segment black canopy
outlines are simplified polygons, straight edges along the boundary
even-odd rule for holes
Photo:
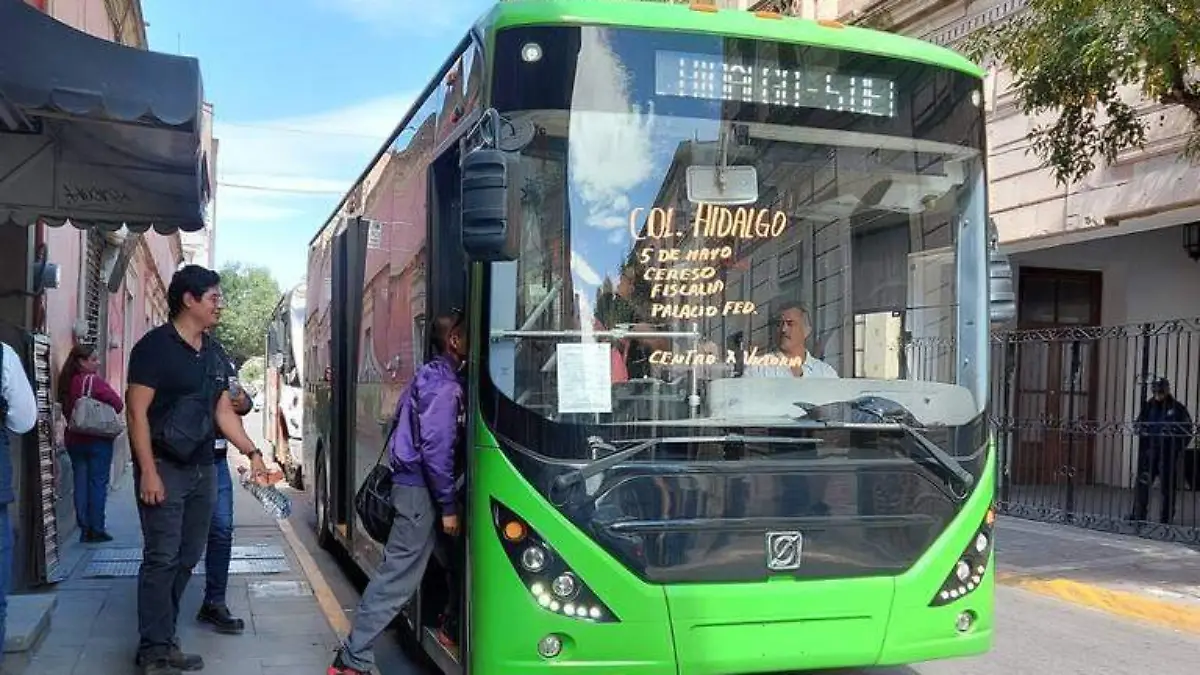
[[[17,0],[0,0],[0,223],[32,224],[41,219],[56,226],[68,221],[77,227],[116,230],[124,225],[136,232],[196,231],[203,228],[211,187],[201,140],[202,85],[198,60],[131,48],[87,35]]]

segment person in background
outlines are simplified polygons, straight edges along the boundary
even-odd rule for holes
[[[143,675],[175,675],[204,668],[201,656],[183,652],[177,638],[177,623],[181,599],[206,543],[213,515],[216,490],[212,453],[218,430],[251,460],[252,476],[257,481],[267,474],[262,455],[247,436],[229,398],[227,369],[207,332],[217,324],[223,304],[218,273],[197,265],[186,265],[174,274],[168,288],[169,322],[147,332],[131,350],[126,402],[129,436],[135,460],[134,480],[143,535],[143,556],[138,583],[139,644],[136,661]]]
[[[214,467],[216,487],[216,500],[208,535],[205,559],[205,591],[202,605],[196,617],[199,622],[210,625],[218,633],[233,635],[243,633],[245,626],[244,619],[233,616],[227,605],[226,598],[233,541],[234,524],[233,511],[234,502],[233,483],[227,457],[228,440],[218,430],[214,445]],[[235,412],[243,417],[251,411],[252,406],[250,398],[238,384],[236,368],[219,341],[213,338],[212,345],[221,363],[227,365],[228,391]]]
[[[32,430],[37,420],[37,405],[32,388],[16,352],[6,343],[0,342],[0,645],[4,644],[6,633],[5,628],[7,617],[7,592],[10,584],[13,561],[13,534],[10,519],[9,506],[14,500],[13,471],[9,433],[24,434]],[[3,664],[3,650],[0,648],[0,664]]]
[[[372,644],[392,622],[419,587],[435,545],[435,512],[440,511],[441,528],[450,538],[459,536],[455,459],[465,441],[464,426],[465,397],[460,375],[468,354],[463,316],[458,312],[436,318],[432,326],[432,339],[438,355],[419,369],[398,400],[395,425],[388,443],[388,455],[393,474],[391,500],[396,514],[385,549],[384,560],[366,588],[354,616],[353,628],[328,670],[326,675],[364,675],[373,669]],[[450,635],[437,636],[443,644],[454,644]]]
[[[1135,425],[1139,438],[1134,506],[1131,520],[1144,521],[1148,519],[1150,489],[1156,477],[1159,481],[1162,502],[1159,520],[1163,524],[1169,524],[1173,518],[1178,459],[1192,440],[1193,427],[1188,408],[1172,395],[1169,380],[1162,377],[1151,384],[1152,397],[1143,404]]]
[[[69,423],[65,435],[65,443],[71,463],[74,477],[74,502],[81,542],[106,542],[113,540],[107,532],[105,515],[113,455],[114,439],[95,436],[72,430]],[[71,350],[58,377],[56,399],[61,405],[63,415],[70,421],[76,404],[85,394],[110,406],[118,413],[123,412],[123,401],[99,373],[101,363],[95,345],[77,345]]]

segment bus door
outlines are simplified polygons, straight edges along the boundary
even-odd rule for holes
[[[428,327],[434,318],[456,310],[467,311],[467,266],[461,243],[460,209],[461,205],[459,154],[457,143],[434,161],[430,178],[430,228],[429,232],[430,272],[428,290]],[[441,536],[435,551],[435,563],[440,570],[427,572],[420,599],[421,622],[430,625],[440,610],[454,610],[458,619],[445,627],[462,650],[465,646],[466,605],[464,601],[466,590],[466,531],[470,526],[464,518],[469,512],[465,505],[459,510],[463,517],[460,535],[453,541]],[[434,357],[432,342],[425,336],[426,359]],[[469,464],[464,456],[459,464],[464,470]],[[453,656],[460,660],[463,651]],[[463,498],[467,494],[464,479]],[[467,391],[469,401],[473,392]],[[466,419],[471,419],[469,410]],[[468,388],[472,385],[468,377]]]
[[[460,154],[456,143],[434,162],[431,178],[432,225],[429,239],[432,252],[430,278],[436,281],[429,290],[430,307],[434,316],[446,313],[454,309],[466,310],[467,294],[467,267],[462,247],[460,218],[461,200],[460,170],[459,166]],[[427,358],[434,356],[431,352],[426,354]]]
[[[361,317],[362,283],[366,236],[366,223],[358,219],[350,219],[344,228],[334,236],[331,281],[332,342],[331,349],[332,372],[328,487],[330,520],[336,533],[345,541],[353,530],[349,523],[353,513],[353,497],[356,490],[353,467],[356,388],[356,368]]]

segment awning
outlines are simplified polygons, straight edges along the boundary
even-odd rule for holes
[[[211,186],[201,143],[202,85],[198,60],[126,47],[87,35],[17,0],[0,0],[0,223],[31,225],[40,219],[56,227],[68,221],[77,227],[116,231],[124,225],[136,232],[196,231],[204,227]]]

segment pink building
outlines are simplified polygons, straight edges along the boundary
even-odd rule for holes
[[[45,412],[35,431],[13,442],[18,495],[13,520],[18,535],[13,584],[19,588],[55,580],[59,576],[58,545],[75,535],[69,467],[61,441],[62,415],[52,400],[53,379],[74,344],[97,344],[110,383],[123,391],[127,358],[132,345],[148,329],[166,319],[166,284],[185,256],[179,231],[205,233],[211,197],[211,108],[203,105],[199,64],[195,59],[148,52],[140,0],[0,0],[0,113],[0,337],[22,354]],[[119,438],[113,472],[120,473],[128,462],[127,441]]]

